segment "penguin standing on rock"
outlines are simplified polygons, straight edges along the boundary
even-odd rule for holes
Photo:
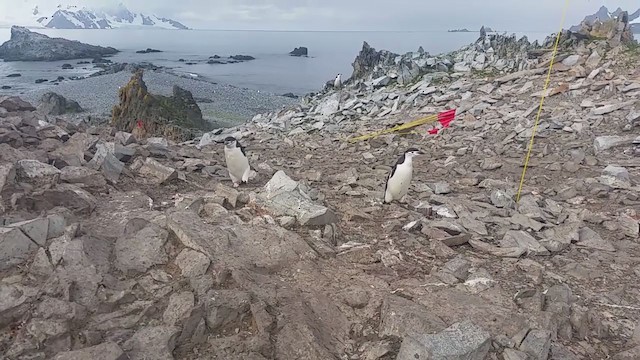
[[[336,77],[334,81],[334,88],[339,89],[341,88],[342,84],[341,78],[341,74],[339,72]]]
[[[225,146],[224,149],[226,163],[229,175],[233,183],[233,187],[238,187],[242,183],[247,183],[249,178],[250,168],[244,147],[233,137],[229,136],[224,141]]]
[[[412,178],[413,169],[412,160],[414,157],[422,154],[417,148],[408,148],[397,161],[387,179],[384,196],[384,203],[389,203],[395,200],[400,200],[407,194]]]

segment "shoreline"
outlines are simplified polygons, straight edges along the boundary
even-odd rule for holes
[[[166,67],[156,69],[144,69],[144,79],[150,92],[154,94],[171,96],[173,86],[176,85],[191,92],[202,111],[204,118],[216,127],[230,127],[249,121],[255,115],[266,112],[279,110],[283,107],[294,105],[301,100],[279,95],[217,82],[199,76],[192,78],[173,72]],[[0,90],[0,95],[17,95],[37,106],[42,95],[48,92],[54,92],[68,99],[77,101],[85,111],[77,115],[82,117],[110,118],[112,107],[119,103],[118,94],[119,88],[127,84],[133,74],[126,69],[115,73],[92,76],[76,80],[66,80],[56,84],[42,84],[38,87],[21,91],[14,89]]]

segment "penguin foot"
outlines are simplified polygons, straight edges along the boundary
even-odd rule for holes
[[[234,188],[238,188],[239,186],[239,184],[238,183],[234,183],[233,186]]]

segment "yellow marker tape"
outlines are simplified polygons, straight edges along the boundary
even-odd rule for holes
[[[434,122],[438,120],[438,114],[435,114],[422,118],[403,124],[395,126],[396,127],[381,130],[353,138],[346,139],[351,142],[354,142],[367,139],[374,138],[381,135],[391,133],[397,131],[409,129],[418,126],[428,123]]]
[[[517,192],[516,203],[518,203],[520,198],[521,193],[530,156],[533,145],[536,132],[541,114],[542,109],[547,89],[550,81],[550,77],[554,63],[555,58],[561,34],[567,11],[569,6],[570,0],[566,0],[564,9],[561,21],[560,28],[557,34],[555,43],[553,48],[553,52],[542,94],[540,103],[534,125],[533,130],[524,164],[524,166],[518,190]]]

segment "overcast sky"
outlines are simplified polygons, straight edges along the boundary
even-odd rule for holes
[[[536,31],[555,32],[559,26],[565,0],[83,0],[0,0],[0,20],[11,21],[8,14],[17,17],[16,11],[24,11],[34,4],[46,5],[55,3],[83,5],[89,7],[114,5],[122,2],[133,11],[152,13],[180,21],[189,27],[209,29],[319,30],[442,30],[465,27],[476,31],[482,24],[503,31]],[[602,4],[614,11],[618,6],[632,13],[640,7],[640,0],[571,0],[565,28],[579,22],[585,15],[594,13]]]

